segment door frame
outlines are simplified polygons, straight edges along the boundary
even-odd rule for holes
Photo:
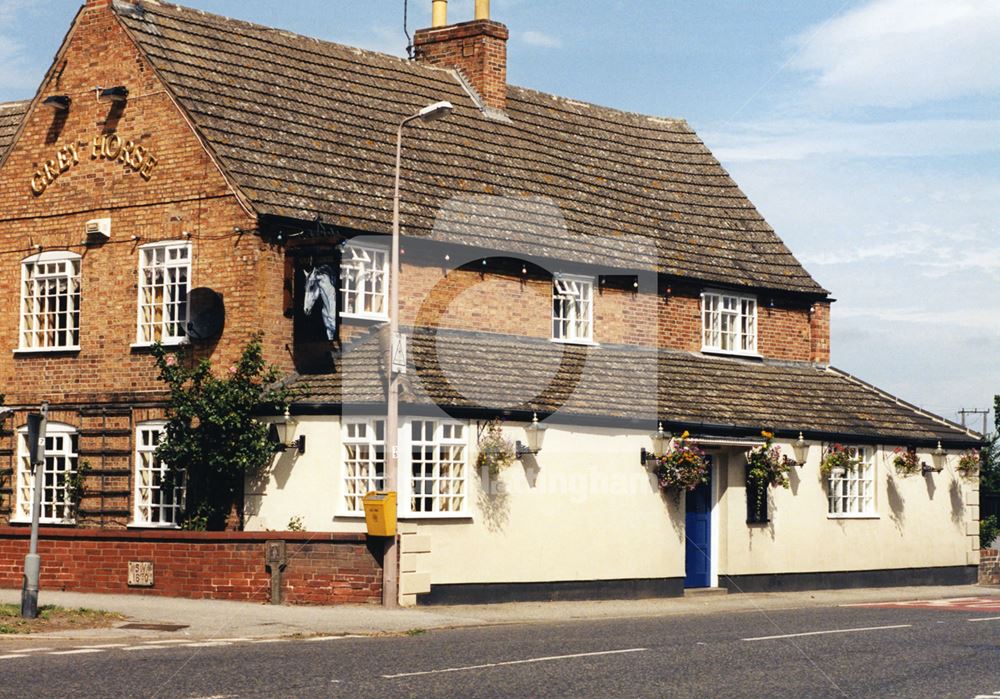
[[[720,473],[724,467],[727,471],[729,465],[728,454],[726,450],[721,450],[713,454],[710,495],[710,509],[709,524],[710,528],[709,547],[710,566],[709,571],[709,587],[714,588],[719,587],[719,547],[720,539],[719,535],[720,519]]]

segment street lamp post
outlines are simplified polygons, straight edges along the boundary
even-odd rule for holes
[[[428,122],[444,118],[454,109],[450,102],[443,101],[426,106],[417,113],[402,120],[397,131],[392,229],[392,243],[389,278],[389,340],[386,344],[385,368],[387,380],[387,415],[385,433],[385,490],[398,491],[398,404],[399,372],[394,370],[396,352],[400,349],[399,327],[400,235],[400,191],[403,129],[410,123],[417,120]],[[383,606],[394,607],[398,605],[399,574],[398,567],[397,536],[392,536],[386,542],[383,563]]]

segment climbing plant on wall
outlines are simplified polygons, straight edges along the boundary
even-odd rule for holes
[[[188,528],[218,530],[224,529],[231,514],[240,510],[245,476],[258,474],[269,465],[274,455],[274,448],[268,439],[268,427],[256,418],[262,414],[283,412],[291,397],[289,389],[277,383],[279,376],[277,369],[264,361],[260,333],[250,339],[236,363],[219,373],[215,372],[207,358],[193,363],[185,355],[185,350],[168,350],[159,344],[152,348],[160,378],[167,386],[170,394],[164,435],[156,451],[157,456],[171,468],[171,477],[177,484],[185,478],[187,491],[183,525]]]

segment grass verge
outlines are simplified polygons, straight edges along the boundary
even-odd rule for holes
[[[0,635],[13,634],[25,634],[76,629],[106,628],[126,617],[116,613],[81,608],[69,609],[51,605],[41,606],[37,619],[23,619],[20,614],[20,607],[15,605],[0,604]]]

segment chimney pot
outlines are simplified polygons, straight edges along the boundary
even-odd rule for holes
[[[433,0],[433,19],[431,28],[418,30],[414,36],[415,59],[419,62],[429,65],[459,70],[477,91],[485,106],[499,110],[506,109],[507,93],[507,42],[510,34],[506,26],[489,19],[489,0],[476,0],[476,20],[450,25],[446,24],[446,0]]]
[[[432,28],[439,28],[447,25],[447,0],[432,0]]]

